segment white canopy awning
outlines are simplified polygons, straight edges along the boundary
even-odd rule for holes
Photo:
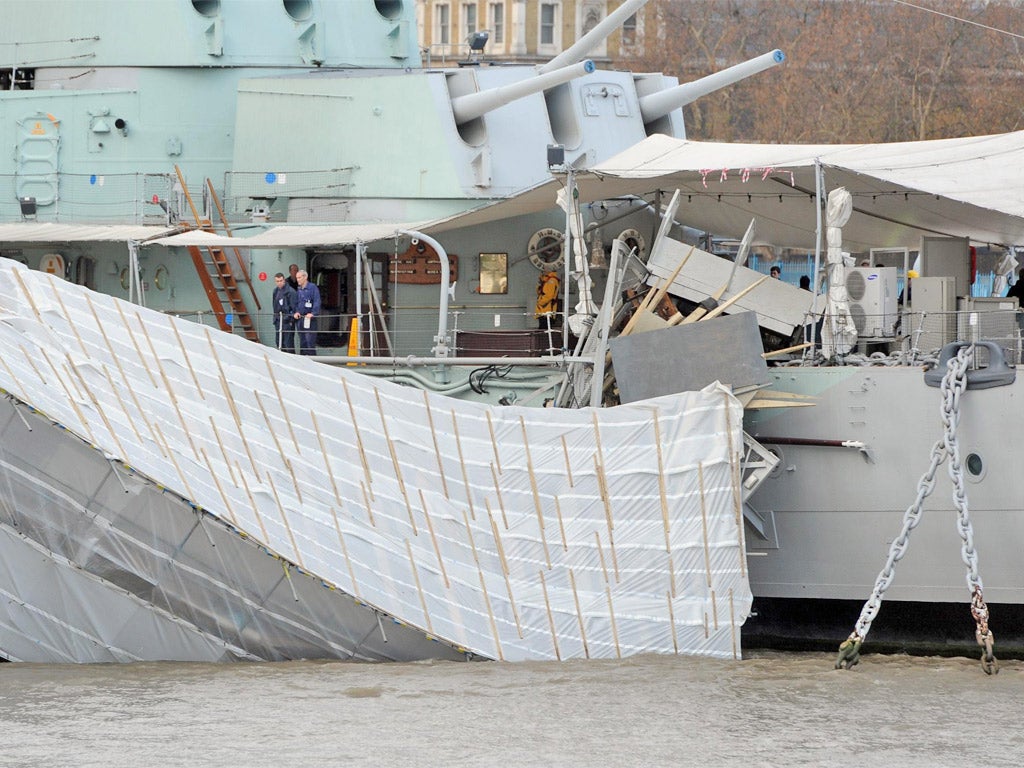
[[[966,236],[975,241],[1009,244],[1024,243],[1024,188],[1019,179],[1019,169],[1024,166],[1024,131],[1009,134],[929,141],[862,145],[764,145],[693,142],[661,136],[653,136],[590,170],[593,177],[580,182],[589,198],[603,187],[649,190],[680,188],[684,196],[678,214],[683,222],[711,232],[740,235],[754,215],[758,219],[758,236],[780,245],[813,245],[817,211],[813,202],[816,161],[824,168],[825,191],[844,186],[853,196],[854,214],[843,229],[844,245],[850,250],[899,246],[917,247],[922,234]]]
[[[826,192],[842,185],[853,195],[854,213],[843,231],[844,247],[852,251],[892,247],[918,248],[922,235],[965,236],[978,243],[1024,244],[1024,186],[1018,177],[1024,164],[1024,131],[990,136],[903,143],[848,145],[772,145],[699,142],[654,135],[612,158],[576,175],[580,199],[585,202],[631,196],[651,198],[656,191],[683,192],[677,216],[681,223],[719,235],[740,238],[752,218],[757,217],[758,238],[778,245],[813,248],[816,240],[815,161],[822,165]],[[509,199],[435,224],[427,230],[437,232],[550,209],[563,180],[553,180]]]
[[[320,247],[343,246],[361,242],[367,243],[393,237],[403,230],[417,230],[421,223],[376,222],[367,224],[278,226],[249,237],[229,237],[198,230],[191,231],[155,240],[150,243],[164,246],[233,247],[255,248]]]
[[[164,236],[178,231],[178,227],[164,226],[124,225],[96,225],[26,222],[20,223],[0,224],[0,243],[60,243],[83,242],[126,242],[130,240],[143,241]]]

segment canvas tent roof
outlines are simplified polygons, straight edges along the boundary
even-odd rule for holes
[[[307,247],[324,247],[348,245],[360,242],[371,242],[392,237],[403,230],[415,230],[421,226],[416,223],[375,223],[318,226],[310,225],[274,227],[250,237],[228,237],[198,230],[183,233],[151,241],[151,243],[166,246],[229,247],[266,248]]]
[[[59,243],[82,242],[125,242],[129,240],[144,241],[178,231],[178,227],[164,226],[132,225],[101,225],[67,224],[48,222],[24,222],[21,223],[0,224],[0,243]]]
[[[847,145],[774,145],[697,142],[655,135],[576,176],[581,200],[591,201],[680,189],[683,196],[677,217],[680,222],[718,235],[740,237],[752,218],[758,218],[758,238],[783,246],[813,247],[816,239],[815,164],[822,164],[825,192],[843,185],[854,195],[854,214],[843,230],[844,249],[851,250],[904,246],[916,249],[922,235],[967,236],[980,243],[1024,244],[1024,190],[1019,170],[1024,164],[1024,131],[999,135],[903,143]],[[455,217],[427,229],[435,232],[550,208],[562,180],[553,180],[511,199]]]

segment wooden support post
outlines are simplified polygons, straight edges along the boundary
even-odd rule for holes
[[[495,489],[505,529],[509,531],[509,524],[507,518],[499,481],[498,476],[493,463],[490,465]]]
[[[302,452],[294,431],[293,426],[284,409],[284,405],[285,401],[283,397],[268,354],[264,354],[264,358],[273,387],[279,403],[281,405],[285,420],[297,454]]]
[[[483,570],[477,562],[479,580],[485,604],[489,618],[490,625],[494,639],[499,661],[504,661],[503,652],[489,595],[487,590]]]
[[[715,590],[711,590],[711,597],[713,613],[713,621],[714,629],[717,631],[719,627],[718,618],[717,600]]]
[[[546,564],[550,571],[552,565],[549,548],[546,538],[545,526],[538,488],[530,451],[525,422],[521,415],[520,420],[527,463],[527,467],[534,501],[536,516],[538,521],[540,537],[544,548]]]
[[[427,503],[422,489],[419,489],[419,495],[424,515],[443,579],[446,588],[450,589],[450,584],[445,567],[435,532],[430,515]]]
[[[323,459],[334,494],[336,500],[339,506],[343,506],[335,476],[332,469],[329,456],[324,439],[316,418],[315,411],[311,409],[310,414],[315,433],[317,437]]]
[[[444,470],[442,455],[439,446],[438,440],[427,391],[423,390],[422,392],[430,430],[439,473],[445,498],[450,500],[450,497]]]
[[[594,458],[595,472],[598,482],[600,494],[604,504],[612,560],[616,583],[619,581],[619,571],[617,561],[617,556],[614,543],[614,528],[611,508],[603,467],[598,461],[598,457],[595,453]]]
[[[364,492],[368,490],[371,498],[373,498],[372,479],[362,439],[348,387],[347,381],[343,377],[342,382],[346,397],[346,401],[348,406],[359,453],[364,472],[366,484],[364,488]]]
[[[364,503],[367,511],[369,521],[372,527],[376,527],[371,505],[371,501],[365,485],[361,480],[360,482],[360,487],[364,499]]]
[[[574,484],[567,442],[564,434],[562,434],[561,439],[565,461],[567,476],[570,488],[574,488]]]
[[[240,466],[236,464],[236,469],[242,481],[242,484],[251,505],[253,513],[261,530],[263,538],[261,542],[269,547],[269,535],[263,521],[262,515],[260,514],[258,505],[247,482],[245,474],[241,470]]]
[[[116,399],[126,417],[127,422],[132,429],[136,436],[140,447],[144,446],[144,439],[135,424],[135,420],[127,409],[124,398],[117,396]],[[116,394],[117,390],[108,366],[103,365],[102,370],[109,386],[111,394]],[[162,455],[163,448],[157,440],[156,443]],[[16,384],[19,382],[15,379]]]
[[[339,521],[335,509],[332,507],[331,509],[338,537],[346,563],[352,584],[352,591],[354,596],[361,600],[360,593],[353,566],[345,541],[341,531]]]
[[[392,461],[396,479],[407,509],[408,516],[414,536],[418,536],[418,532],[411,505],[403,478],[395,447],[390,437],[379,391],[375,386],[374,391],[379,415],[381,420],[383,432],[389,451]]]
[[[657,456],[659,488],[659,492],[665,538],[666,551],[671,556],[670,529],[670,516],[668,504],[662,446],[662,441],[657,410],[653,414],[653,423]]]
[[[81,424],[84,435],[92,445],[99,445],[84,414],[78,406],[77,400],[70,391],[60,375],[58,370],[44,348],[40,348],[43,357],[53,371],[55,378],[65,393],[70,404]],[[28,357],[27,351],[19,345],[24,355]]]
[[[733,659],[738,660],[739,656],[738,652],[737,635],[737,629],[735,620],[733,588],[729,588],[730,629]]]
[[[570,581],[574,599],[578,622],[585,658],[589,659],[590,657],[586,635],[583,616],[577,590],[573,569],[569,568]]]
[[[287,517],[286,511],[281,501],[273,481],[272,473],[267,473],[266,481],[270,488],[276,502],[279,514],[288,534],[295,556],[295,560],[301,567],[305,567],[291,526]]]
[[[708,534],[708,528],[705,491],[704,482],[703,463],[698,461],[698,478],[702,524],[703,544],[707,584],[710,589],[712,582]]]
[[[20,268],[15,268],[11,270],[21,290],[25,296],[28,303],[36,317],[37,321],[42,322],[41,314],[22,276]]]
[[[227,454],[226,448],[222,440],[214,419],[212,415],[208,418],[216,440],[221,451],[224,461],[228,468],[232,483],[237,487],[238,483],[234,474],[234,469]]]
[[[51,289],[60,306],[62,314],[75,337],[86,359],[92,359],[78,331],[76,323],[72,321],[71,317],[62,299],[61,294],[54,282],[55,278],[53,274],[48,274],[47,279],[49,280]]]
[[[669,621],[670,625],[674,651],[676,656],[679,652],[678,641],[674,616],[674,611],[672,601],[672,594],[667,592],[666,595],[667,600]]]
[[[412,572],[418,593],[426,624],[427,630],[432,634],[434,633],[431,620],[423,590],[421,584],[409,539],[406,537],[405,542]]]
[[[122,326],[128,335],[130,341],[135,350],[140,363],[147,374],[152,384],[154,389],[159,389],[159,385],[147,362],[140,346],[128,322],[128,320],[120,305],[120,302],[114,301],[113,304],[120,316],[122,321]]]
[[[502,568],[503,574],[510,575],[510,569],[505,554],[499,531],[494,519],[493,514],[488,501],[485,498],[485,505],[492,532]]]
[[[563,519],[560,508],[560,502],[557,494],[554,498],[554,504],[560,531],[563,548],[563,552],[568,552],[567,539]]]
[[[204,462],[225,505],[225,508],[234,526],[240,530],[244,530],[239,524],[230,501],[221,484],[218,476],[212,465],[204,446],[199,448]]]
[[[68,355],[66,362],[69,370],[75,374],[88,398],[92,403],[95,410],[98,414],[117,448],[120,452],[121,458],[128,459],[128,454],[125,450],[117,434],[108,418],[102,405],[90,388],[85,378],[77,367],[72,359]]]
[[[464,455],[461,444],[461,439],[455,409],[451,409],[452,422],[457,448],[462,476],[470,514],[474,521],[476,520],[472,494],[472,489],[469,482]]]
[[[621,659],[621,653],[612,599],[610,590],[610,586],[606,585],[606,593],[609,611],[609,616],[614,639],[617,658]]]
[[[757,280],[752,284],[741,290],[727,300],[708,312],[701,318],[697,318],[700,320],[708,320],[718,316],[740,299],[771,277],[766,275]]]
[[[561,661],[561,657],[554,620],[543,571],[538,571],[542,588],[549,624],[552,639],[555,653],[557,660]]]
[[[167,440],[160,428],[159,423],[154,423],[153,427],[159,437],[163,442],[166,454],[172,463],[181,479],[189,499],[191,502],[198,504],[198,499],[188,482],[187,477],[182,470],[175,457],[174,453],[171,449]]]
[[[183,358],[189,370],[197,391],[201,399],[205,400],[205,394],[201,386],[194,368],[191,363],[186,346],[178,328],[177,319],[173,317],[168,317],[168,321],[175,334],[182,352]]]
[[[594,532],[596,543],[597,552],[598,552],[605,583],[608,584],[609,580],[608,572],[601,542],[599,532],[595,530]]]
[[[276,431],[262,402],[262,398],[257,390],[253,390],[254,398],[263,417],[267,426],[282,463],[286,468],[290,474],[299,504],[303,503],[303,499],[296,476],[288,456],[284,452],[276,433]]]
[[[491,414],[489,410],[485,412],[493,451],[498,474],[502,474],[502,470],[498,448],[498,444],[496,440]]]

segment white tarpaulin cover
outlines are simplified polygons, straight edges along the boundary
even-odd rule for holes
[[[373,639],[373,657],[451,656],[452,647],[490,658],[511,660],[626,656],[640,652],[687,653],[731,657],[739,652],[739,628],[751,605],[742,541],[740,467],[742,409],[722,386],[608,409],[558,410],[489,407],[450,399],[333,368],[102,295],[0,259],[0,387],[32,407],[33,431],[15,403],[1,414],[6,446],[38,439],[39,412],[61,426],[60,439],[23,460],[15,450],[0,457],[0,563],[22,561],[24,569],[0,566],[1,620],[0,653],[30,659],[218,658],[215,645],[233,657],[275,658],[291,654],[348,653]],[[431,652],[403,641],[400,632],[418,631]],[[119,550],[101,546],[112,528],[121,530]],[[327,609],[330,595],[345,596],[344,610]],[[287,652],[275,646],[276,633],[291,633]],[[183,531],[172,532],[180,506],[186,510]],[[30,656],[2,647],[13,636]],[[92,650],[92,637],[109,646],[99,658]],[[238,568],[235,549],[250,559]],[[61,575],[44,581],[46,568]]]

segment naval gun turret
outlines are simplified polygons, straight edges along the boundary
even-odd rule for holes
[[[591,60],[581,62],[545,72],[518,82],[452,98],[452,111],[457,124],[462,126],[502,106],[529,95],[539,93],[586,74],[592,73],[597,69]]]
[[[674,111],[700,98],[781,63],[785,61],[785,54],[779,48],[767,53],[697,80],[643,96],[639,100],[641,115],[645,124],[650,124]]]

